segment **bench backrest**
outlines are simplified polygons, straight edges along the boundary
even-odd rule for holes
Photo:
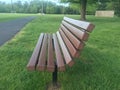
[[[91,32],[95,26],[92,24],[88,22],[76,20],[70,18],[64,17],[64,18],[60,27],[59,32],[57,32],[57,36],[61,47],[62,51],[66,64],[69,64],[67,65],[72,66],[73,62],[72,58],[77,57],[80,55],[79,52],[83,48],[85,44],[83,43],[88,39],[89,35],[89,32]]]
[[[27,66],[28,69],[31,70],[38,69],[36,70],[44,71],[46,69],[51,72],[53,72],[55,68],[55,64],[57,65],[58,69],[58,71],[63,71],[65,70],[65,66],[66,64],[70,66],[72,66],[74,63],[73,57],[78,57],[80,55],[79,53],[83,48],[85,44],[84,42],[88,39],[89,35],[89,34],[93,29],[95,26],[92,24],[88,22],[76,20],[66,17],[64,17],[64,18],[59,29],[60,30],[53,34],[47,34],[41,33],[40,37],[32,55],[30,61]]]

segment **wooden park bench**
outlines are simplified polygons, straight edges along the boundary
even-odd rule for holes
[[[95,26],[92,24],[88,22],[82,21],[77,20],[66,17],[64,17],[62,21],[61,25],[59,29],[60,30],[55,33],[51,34],[45,33],[41,33],[35,48],[34,49],[33,53],[27,65],[27,69],[31,71],[37,70],[38,71],[47,71],[52,72],[52,76],[53,84],[56,84],[57,82],[57,72],[60,71],[65,71],[66,67],[66,65],[71,66],[69,67],[73,66],[74,62],[74,58],[79,57],[79,53],[83,48],[85,44],[85,41],[87,41],[89,36],[89,34],[93,29]]]

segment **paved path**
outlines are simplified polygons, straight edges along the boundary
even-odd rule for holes
[[[4,44],[5,42],[9,40],[18,32],[29,22],[35,18],[34,16],[29,16],[31,17],[26,17],[13,20],[5,22],[0,22],[0,46]]]

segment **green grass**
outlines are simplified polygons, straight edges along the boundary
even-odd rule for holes
[[[58,79],[61,84],[61,90],[119,90],[120,88],[120,54],[119,56],[120,50],[120,22],[120,18],[115,17],[113,18],[99,18],[92,16],[88,16],[88,20],[95,24],[97,26],[91,34],[86,46],[85,47],[81,54],[80,58],[74,60],[76,61],[75,65],[70,68],[68,66],[66,71],[58,74]],[[45,90],[46,88],[46,84],[50,82],[51,80],[51,73],[45,72],[41,72],[33,71],[35,72],[30,72],[26,70],[26,66],[28,62],[36,43],[40,33],[45,32],[52,33],[57,31],[60,25],[63,15],[47,15],[43,16],[40,16],[28,24],[23,28],[21,32],[20,32],[11,40],[7,42],[7,43],[0,47],[0,90]],[[79,19],[79,16],[75,15],[71,16],[69,14],[69,17]]]
[[[13,13],[15,14],[11,13],[0,13],[0,22],[3,22],[15,19],[24,17],[28,16],[32,16],[36,14],[21,14]]]

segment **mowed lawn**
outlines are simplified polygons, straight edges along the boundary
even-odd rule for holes
[[[92,16],[87,16],[88,21],[89,21],[96,25],[96,27],[92,33],[91,34],[89,39],[86,44],[86,45],[81,53],[80,58],[76,59],[74,59],[76,64],[72,67],[67,67],[66,71],[64,72],[59,72],[58,77],[58,79],[61,85],[61,89],[59,90],[120,90],[120,18],[116,17],[112,18],[100,18]],[[35,71],[33,72],[27,71],[26,66],[28,62],[36,43],[39,36],[41,32],[44,32],[53,33],[57,31],[60,25],[63,15],[43,15],[45,16],[38,15],[38,18],[37,18],[28,24],[11,40],[7,42],[7,43],[0,47],[0,90],[45,90],[48,83],[51,82],[51,73],[45,72],[39,72]],[[71,18],[79,19],[79,15],[70,15],[67,17],[73,17]]]

